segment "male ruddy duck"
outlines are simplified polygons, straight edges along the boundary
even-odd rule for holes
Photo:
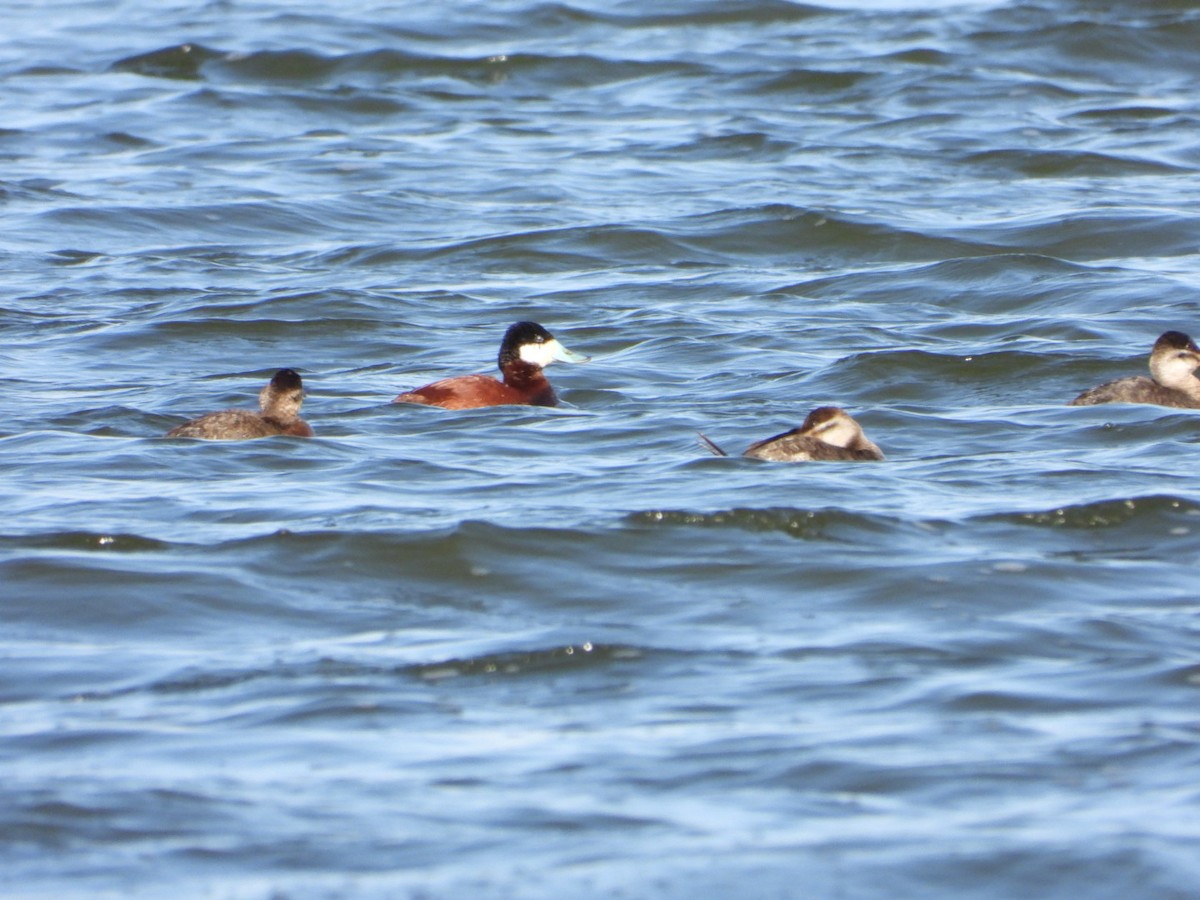
[[[555,392],[543,373],[543,367],[555,360],[567,362],[585,362],[589,357],[568,350],[538,323],[518,322],[508,328],[499,350],[498,365],[504,381],[489,375],[477,374],[447,378],[399,395],[393,402],[408,402],[457,410],[502,405],[556,406],[558,402]]]
[[[301,377],[293,370],[286,368],[278,371],[259,393],[260,415],[248,410],[232,409],[211,413],[178,426],[167,433],[166,437],[182,437],[212,440],[239,440],[281,435],[313,437],[313,429],[298,417],[304,394]]]
[[[820,407],[810,412],[801,427],[754,443],[742,455],[746,457],[784,462],[821,461],[864,461],[885,459],[879,447],[866,437],[860,425],[842,409],[835,407]],[[727,456],[726,452],[701,433],[700,439],[716,455]]]
[[[1149,365],[1152,378],[1133,376],[1106,383],[1080,394],[1068,405],[1092,405],[1115,402],[1154,404],[1179,408],[1200,408],[1200,379],[1195,374],[1200,365],[1200,350],[1187,334],[1169,330],[1158,338],[1151,351]]]

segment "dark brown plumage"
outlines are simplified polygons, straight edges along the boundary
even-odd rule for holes
[[[173,438],[181,437],[211,440],[244,440],[280,435],[313,437],[313,429],[298,416],[304,393],[301,377],[293,369],[280,369],[259,393],[260,413],[238,409],[229,409],[209,414],[180,425],[168,432],[166,436]]]
[[[858,423],[842,409],[835,407],[820,407],[811,412],[800,427],[752,444],[742,455],[747,457],[784,462],[819,461],[868,461],[885,459],[879,447],[867,438]],[[715,454],[725,456],[725,451],[701,433],[701,441]]]
[[[1200,408],[1200,380],[1195,373],[1200,367],[1200,350],[1187,334],[1169,330],[1158,338],[1151,351],[1149,365],[1152,377],[1134,376],[1109,382],[1083,392],[1068,404],[1079,406],[1118,402],[1152,404],[1178,408]]]

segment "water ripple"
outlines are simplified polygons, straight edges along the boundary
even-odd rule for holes
[[[1195,412],[1146,406],[1066,407],[1082,388],[1145,371],[1148,348],[1164,329],[1198,334],[1199,18],[1190,4],[911,2],[584,4],[468,1],[454,5],[160,4],[54,0],[6,7],[0,57],[4,296],[0,303],[0,761],[0,866],[13,896],[154,894],[181,883],[211,896],[715,895],[811,893],[818,896],[1055,897],[1191,897],[1197,882],[1197,662]],[[390,403],[401,390],[455,373],[494,372],[500,334],[513,321],[538,320],[592,362],[548,369],[563,406],[449,411]],[[845,405],[889,455],[880,466],[782,465],[705,454],[696,431],[734,448],[793,426],[821,404]],[[162,439],[171,424],[221,406],[251,407],[266,376],[283,365],[303,372],[315,438],[213,444]]]

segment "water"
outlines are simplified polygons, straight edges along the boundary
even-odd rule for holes
[[[1195,897],[1200,881],[1198,534],[1196,414],[1152,407],[1065,407],[1082,388],[1138,371],[1161,330],[1199,331],[1200,14],[1189,3],[746,3],[168,4],[10,3],[0,44],[0,200],[3,204],[0,372],[0,881],[5,895],[462,896]],[[566,406],[453,412],[388,404],[396,393],[451,373],[489,370],[505,326],[536,319],[593,362],[548,370]],[[787,466],[705,456],[696,430],[736,450],[834,402],[850,410],[890,457],[884,464]],[[168,428],[205,411],[245,405],[282,365],[303,373],[316,439],[217,444],[162,441]]]

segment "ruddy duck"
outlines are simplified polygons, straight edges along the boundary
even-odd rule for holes
[[[589,357],[568,350],[540,325],[532,322],[517,322],[508,328],[499,350],[498,365],[503,377],[503,382],[490,375],[476,374],[447,378],[399,395],[393,402],[405,402],[436,406],[448,409],[466,409],[502,405],[556,406],[559,399],[543,373],[543,367],[555,360],[567,362],[585,362]]]
[[[166,437],[182,437],[212,440],[239,440],[281,435],[313,437],[313,429],[298,417],[304,394],[301,377],[293,370],[286,368],[278,371],[259,393],[260,415],[248,410],[232,409],[211,413],[178,426],[167,433]]]
[[[877,445],[867,439],[860,425],[842,409],[835,407],[820,407],[810,412],[801,427],[752,444],[742,456],[772,461],[789,462],[840,460],[845,461],[883,460],[884,456]],[[726,452],[701,433],[700,439],[716,455],[727,456]]]
[[[1106,383],[1080,394],[1068,405],[1092,405],[1116,402],[1154,404],[1179,408],[1200,408],[1200,379],[1195,374],[1200,365],[1200,350],[1187,334],[1169,330],[1158,338],[1151,351],[1149,365],[1152,378],[1133,376]]]

